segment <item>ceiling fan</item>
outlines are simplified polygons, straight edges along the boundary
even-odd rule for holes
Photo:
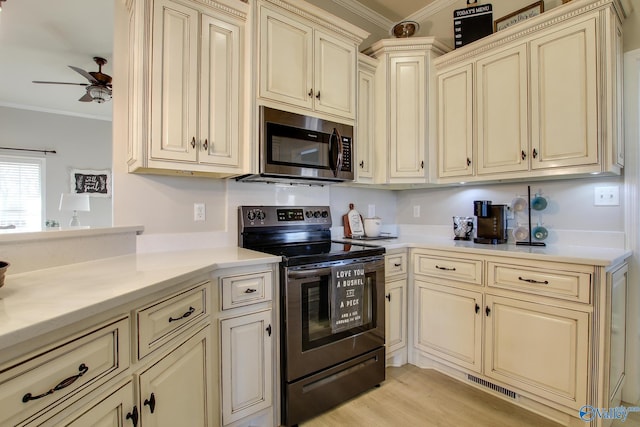
[[[99,57],[94,57],[93,59],[99,67],[99,71],[93,71],[89,72],[77,67],[69,65],[70,68],[80,74],[87,79],[90,83],[76,83],[60,82],[38,81],[33,81],[33,83],[42,84],[56,84],[75,85],[86,86],[86,93],[78,100],[82,102],[93,102],[102,103],[108,101],[112,98],[112,79],[109,75],[102,73],[102,66],[108,63],[106,59]]]

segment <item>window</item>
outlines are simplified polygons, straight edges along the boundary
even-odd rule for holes
[[[41,230],[44,206],[44,182],[45,158],[35,158],[7,156],[0,156],[0,227],[9,227],[13,226],[17,229],[28,230],[26,229]]]

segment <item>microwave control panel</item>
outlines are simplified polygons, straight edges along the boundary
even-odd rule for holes
[[[341,170],[344,171],[351,171],[352,155],[352,149],[351,138],[346,137],[342,137],[343,150],[343,154]]]

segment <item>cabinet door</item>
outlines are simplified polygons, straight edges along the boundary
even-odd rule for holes
[[[271,335],[271,309],[253,314],[227,319],[221,321],[221,342],[220,347],[222,351],[221,361],[222,367],[222,417],[224,426],[256,412],[271,406],[272,399],[273,369],[272,361],[273,339]]]
[[[430,283],[420,280],[415,280],[415,298],[416,328],[414,338],[416,348],[436,356],[444,360],[476,372],[481,372],[482,332],[482,293],[470,291]]]
[[[202,15],[201,32],[200,101],[199,141],[201,145],[203,154],[199,156],[200,163],[230,166],[239,166],[239,156],[240,102],[238,94],[240,94],[240,62],[242,54],[241,41],[241,30],[239,26],[206,15]]]
[[[133,419],[139,417],[139,409],[133,405],[134,397],[133,384],[129,382],[115,391],[113,393],[84,405],[78,410],[74,410],[76,405],[71,409],[66,410],[43,422],[37,420],[33,423],[26,424],[29,426],[39,426],[90,427],[126,427],[133,426]]]
[[[141,424],[145,426],[172,427],[185,425],[200,426],[211,426],[215,424],[210,400],[212,395],[211,382],[210,327],[209,325],[139,375],[139,396]]]
[[[593,17],[573,25],[566,25],[549,35],[535,39],[531,43],[531,132],[532,142],[531,165],[532,169],[538,169],[569,166],[593,165],[598,163],[598,90],[599,86],[598,73],[598,55],[596,43],[596,33],[597,19]]]
[[[355,150],[356,158],[356,170],[358,182],[369,182],[373,181],[374,141],[375,115],[375,77],[373,73],[361,69],[358,74],[358,100],[357,111],[356,144]]]
[[[407,332],[407,298],[406,300],[407,282],[406,278],[385,283],[387,299],[385,317],[386,315],[386,327],[385,336],[387,355],[406,346]]]
[[[313,107],[313,52],[313,37],[312,28],[296,20],[262,6],[260,10],[260,96],[277,101],[285,102],[310,109]]]
[[[314,36],[314,67],[315,71],[314,82],[314,106],[317,111],[338,115],[342,117],[353,119],[355,115],[356,71],[356,49],[354,45],[345,42],[316,29]]]
[[[484,375],[577,410],[587,403],[589,336],[589,313],[495,296],[487,294],[485,312],[486,318]]]
[[[156,159],[196,162],[197,158],[197,128],[198,44],[198,12],[179,3],[168,0],[158,0],[154,2],[153,21],[153,52],[151,94],[153,101],[151,116],[151,158]]]
[[[616,407],[620,405],[621,397],[621,388],[625,375],[626,306],[628,271],[628,267],[626,266],[614,272],[611,276],[611,295],[610,346],[609,383],[609,407]]]
[[[478,175],[528,170],[528,137],[528,68],[526,43],[481,59],[476,62],[476,95],[477,117]]]
[[[424,182],[425,175],[425,167],[426,126],[427,118],[425,113],[426,105],[426,59],[424,55],[417,56],[406,56],[390,57],[390,71],[389,92],[390,100],[390,135],[389,180],[400,182]]]
[[[473,64],[468,64],[461,67],[438,74],[437,80],[438,86],[438,178],[455,177],[465,177],[472,176],[474,172],[473,157],[473,136],[474,132],[473,121]]]

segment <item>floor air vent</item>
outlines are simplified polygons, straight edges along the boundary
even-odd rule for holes
[[[469,374],[467,374],[469,380],[500,393],[505,395],[513,399],[517,397],[516,393],[503,387],[497,385]]]

